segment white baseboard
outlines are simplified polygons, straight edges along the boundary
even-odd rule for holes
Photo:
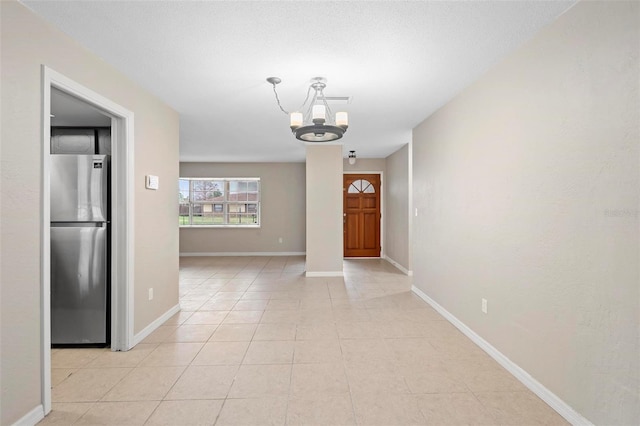
[[[536,380],[528,373],[508,358],[457,318],[415,286],[412,286],[412,291],[435,309],[439,313],[508,371],[535,394],[543,400],[569,422],[573,425],[593,426],[593,424],[576,411],[556,395]]]
[[[301,256],[306,255],[306,252],[188,252],[182,253],[182,252],[178,255],[181,257],[195,257],[218,256],[222,257],[225,256]]]
[[[39,405],[33,409],[13,424],[13,426],[33,426],[35,425],[44,418],[44,410],[43,405]]]
[[[413,272],[412,270],[408,270],[400,264],[391,258],[385,255],[384,258],[386,260],[403,273],[408,276],[413,276]]]
[[[306,271],[305,274],[306,277],[343,277],[344,275],[343,271],[321,271],[317,272],[311,271]]]
[[[180,311],[180,305],[178,304],[171,308],[162,315],[155,320],[142,330],[133,337],[133,343],[132,347],[138,344],[165,322],[174,315]]]

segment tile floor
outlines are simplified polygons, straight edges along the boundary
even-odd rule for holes
[[[106,349],[69,349],[52,351],[53,411],[39,424],[260,425],[424,425],[494,425],[568,424],[561,417],[410,291],[411,280],[383,260],[345,260],[345,278],[304,278],[304,257],[181,258],[180,293],[181,311],[129,352],[114,353]]]

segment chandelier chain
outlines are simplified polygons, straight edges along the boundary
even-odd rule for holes
[[[291,113],[287,111],[282,107],[280,99],[276,89],[276,84],[272,83],[273,92],[274,92],[278,107],[284,114],[288,115]],[[309,86],[305,99],[299,109],[299,110],[303,110],[309,99],[309,96],[312,88],[313,87]]]
[[[303,110],[305,105],[306,105],[309,98],[309,97],[311,90],[311,86],[309,86],[307,92],[306,96],[304,101],[300,107],[299,110]]]
[[[278,94],[276,90],[276,84],[274,83],[272,83],[273,89],[278,106],[283,113],[287,115],[291,114],[283,108],[280,101]]]

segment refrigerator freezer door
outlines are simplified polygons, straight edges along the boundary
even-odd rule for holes
[[[104,155],[51,155],[51,222],[99,222],[106,221],[108,216],[107,208],[108,162],[109,157]]]
[[[51,144],[51,154],[63,154],[90,155],[96,153],[95,128],[59,128],[55,129],[52,129]]]
[[[73,344],[106,343],[107,299],[107,272],[106,268],[107,232],[106,226],[68,226],[64,227],[51,227],[51,336],[52,344]]]

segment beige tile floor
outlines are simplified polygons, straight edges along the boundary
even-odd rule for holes
[[[562,418],[409,290],[412,281],[383,260],[345,260],[345,278],[304,278],[304,257],[181,258],[180,281],[181,311],[129,352],[114,353],[106,349],[69,349],[52,351],[53,411],[40,424],[261,425],[422,425],[512,425],[567,424]]]

